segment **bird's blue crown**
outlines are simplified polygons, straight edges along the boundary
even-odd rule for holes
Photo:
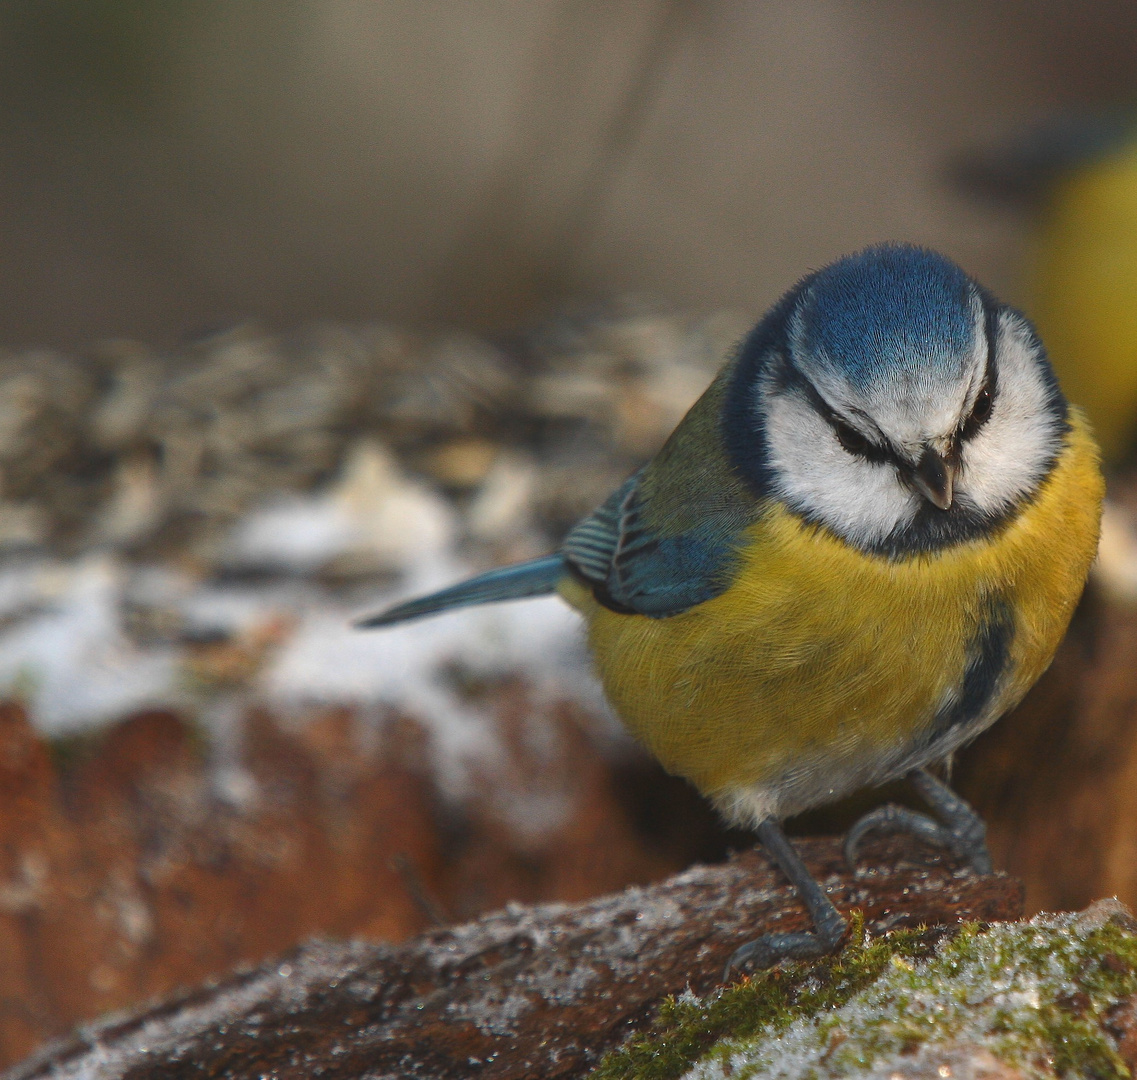
[[[850,384],[863,389],[889,373],[919,363],[954,367],[970,349],[975,331],[973,300],[976,288],[960,267],[934,252],[910,245],[880,245],[838,260],[815,274],[806,284],[806,296],[798,318],[797,343],[803,352],[842,375]]]

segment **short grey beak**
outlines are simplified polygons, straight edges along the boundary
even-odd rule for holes
[[[952,506],[954,482],[957,466],[956,462],[943,456],[939,451],[929,446],[925,450],[912,475],[914,483],[919,492],[940,510],[947,510]]]

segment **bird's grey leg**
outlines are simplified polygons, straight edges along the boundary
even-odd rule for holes
[[[909,780],[948,829],[953,839],[951,847],[956,854],[968,861],[977,873],[988,874],[994,872],[986,841],[986,825],[977,812],[945,784],[925,769],[918,769],[909,774]]]
[[[907,774],[907,778],[932,809],[940,821],[906,808],[890,804],[870,812],[857,821],[847,834],[845,845],[846,858],[851,865],[855,864],[858,844],[868,832],[907,833],[933,846],[948,850],[969,863],[978,874],[992,873],[992,862],[987,848],[985,823],[970,805],[925,769],[916,769]]]
[[[792,884],[808,910],[814,924],[814,930],[789,933],[767,933],[737,949],[728,960],[723,977],[726,982],[732,970],[748,963],[760,968],[769,967],[783,959],[804,959],[817,957],[836,951],[847,929],[846,921],[830,900],[822,887],[811,874],[778,823],[771,818],[760,823],[756,831],[761,844]]]

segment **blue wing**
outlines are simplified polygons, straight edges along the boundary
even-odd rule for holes
[[[639,485],[642,472],[634,476],[570,532],[559,554],[488,572],[428,596],[416,598],[355,622],[358,628],[380,628],[458,607],[543,595],[553,592],[568,567],[589,583],[600,602],[617,611],[660,617],[676,614],[715,596],[728,586],[733,549],[711,528],[695,529],[664,537],[646,523]]]
[[[591,585],[598,600],[613,610],[661,618],[680,613],[723,592],[729,586],[735,562],[737,531],[734,522],[707,516],[697,526],[672,534],[651,524],[641,489],[642,471],[633,476],[600,507],[571,530],[560,549],[565,562]]]
[[[572,573],[588,585],[601,603],[616,611],[661,618],[678,614],[723,593],[730,585],[745,531],[762,513],[763,495],[735,464],[722,438],[724,398],[734,381],[737,355],[724,368],[676,429],[658,455],[572,530],[556,555],[487,573],[427,597],[415,599],[357,623],[367,627],[383,626],[461,606],[554,593],[565,573]],[[769,332],[762,323],[750,349],[763,352]],[[746,428],[753,442],[753,419],[747,411]]]

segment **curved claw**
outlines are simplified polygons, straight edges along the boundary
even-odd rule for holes
[[[846,860],[851,867],[855,867],[857,849],[864,836],[871,832],[879,832],[887,834],[907,833],[937,848],[955,850],[955,837],[947,828],[926,815],[895,804],[887,804],[864,815],[850,829],[845,839],[844,852]]]
[[[732,970],[749,963],[758,968],[768,968],[785,959],[812,959],[836,952],[847,932],[846,920],[834,909],[816,922],[816,930],[786,933],[767,933],[739,947],[728,960],[723,972],[723,981],[728,982]]]
[[[818,934],[811,932],[792,933],[768,933],[737,948],[727,961],[723,974],[723,982],[728,982],[732,971],[748,963],[759,969],[770,968],[783,959],[809,959],[821,956],[833,950],[822,941]]]
[[[845,859],[855,869],[857,849],[861,840],[868,832],[906,833],[934,847],[950,851],[960,859],[969,863],[977,874],[990,874],[993,868],[985,839],[986,828],[976,815],[960,821],[958,829],[952,829],[919,812],[893,804],[888,804],[865,815],[854,824],[847,834],[844,847]]]
[[[969,804],[926,770],[920,769],[909,775],[910,782],[946,824],[948,831],[956,839],[951,849],[962,858],[967,860],[978,874],[989,874],[994,871],[986,842],[986,826],[982,819]]]

